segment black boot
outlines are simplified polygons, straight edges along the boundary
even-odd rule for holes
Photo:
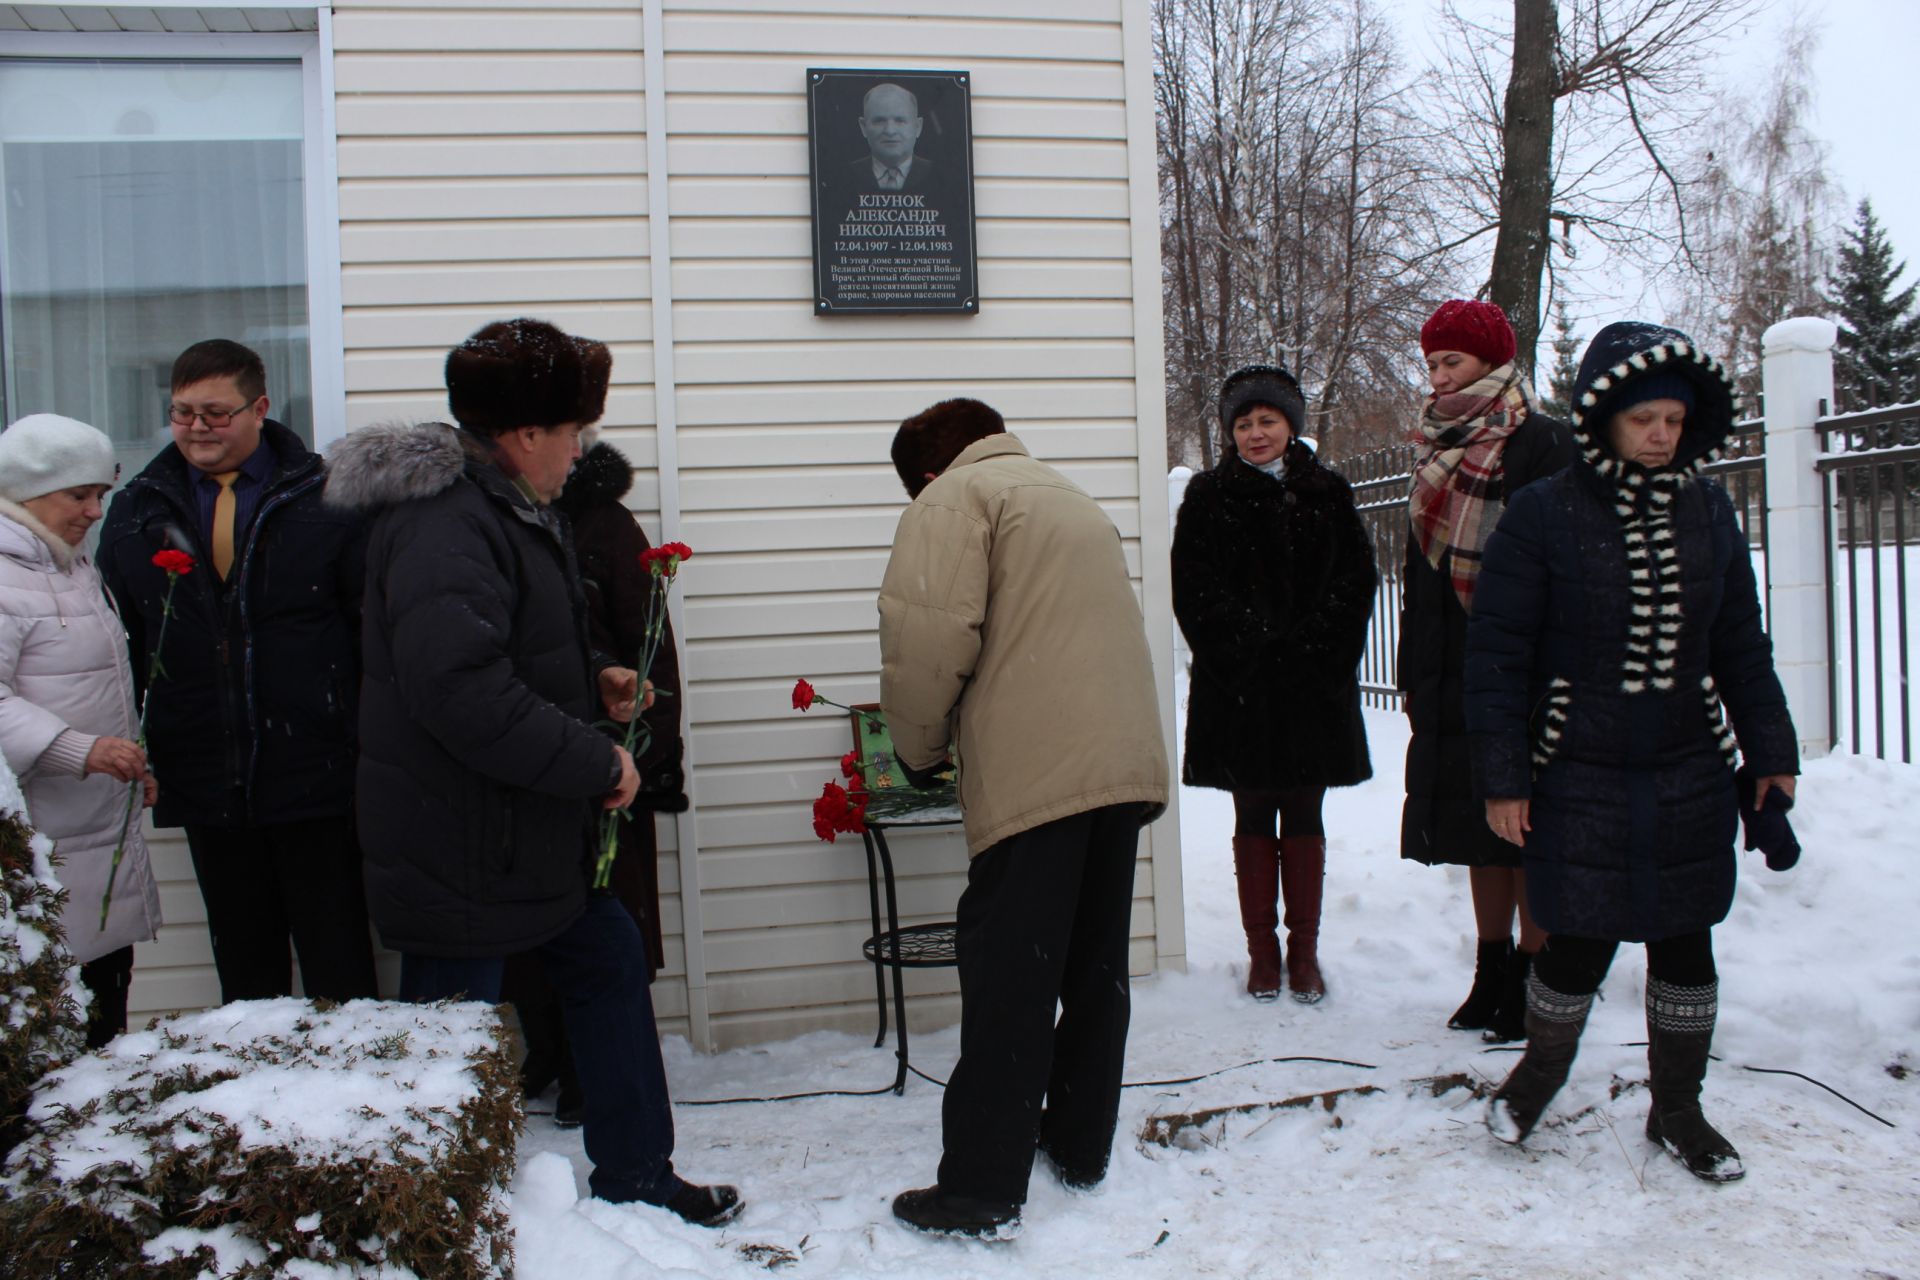
[[[892,1202],[892,1213],[903,1222],[919,1230],[932,1234],[991,1240],[1010,1240],[1019,1233],[1021,1206],[1016,1203],[977,1199],[949,1192],[937,1185],[900,1193]]]
[[[1535,973],[1527,983],[1528,1008],[1526,1018],[1527,1045],[1522,1058],[1490,1103],[1485,1122],[1494,1136],[1501,1141],[1516,1146],[1532,1132],[1550,1102],[1567,1080],[1594,997],[1590,994],[1571,995],[1548,988]]]
[[[1528,979],[1536,953],[1516,949],[1509,956],[1499,1003],[1482,1036],[1483,1042],[1490,1044],[1508,1043],[1526,1039],[1528,1035]]]
[[[1731,1182],[1744,1176],[1744,1166],[1735,1147],[1705,1119],[1699,1100],[1717,1014],[1717,980],[1704,986],[1680,987],[1649,977],[1646,987],[1651,1103],[1645,1134],[1696,1176],[1710,1182]]]
[[[1448,1021],[1449,1028],[1459,1030],[1479,1030],[1489,1028],[1501,998],[1510,956],[1513,950],[1511,937],[1492,941],[1480,940],[1477,945],[1475,974],[1469,996]]]

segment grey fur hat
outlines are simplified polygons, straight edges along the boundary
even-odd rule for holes
[[[1305,399],[1298,380],[1282,366],[1256,365],[1243,368],[1228,376],[1219,392],[1218,409],[1221,428],[1228,445],[1232,443],[1233,423],[1251,407],[1258,404],[1267,404],[1281,412],[1287,419],[1294,437],[1302,435],[1305,429]]]

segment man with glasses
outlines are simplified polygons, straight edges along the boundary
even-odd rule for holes
[[[295,433],[269,418],[264,366],[258,354],[236,342],[216,338],[192,345],[175,360],[165,410],[174,440],[115,498],[103,526],[98,561],[127,625],[134,675],[144,683],[154,656],[160,661],[148,688],[147,744],[160,785],[155,825],[184,827],[205,907],[223,1001],[288,995],[293,990],[289,946],[297,955],[307,996],[341,1000],[377,994],[357,845],[351,824],[366,522],[322,504],[323,462]],[[163,640],[160,634],[169,582],[151,558],[168,547],[192,554],[197,566],[178,582]]]

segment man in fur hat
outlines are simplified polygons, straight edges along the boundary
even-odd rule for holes
[[[902,425],[893,444],[893,462],[913,502],[901,519],[880,594],[881,702],[900,764],[912,775],[932,770],[954,752],[971,866],[956,918],[962,1010],[961,1053],[943,1100],[944,1153],[935,1185],[897,1196],[892,1211],[907,1224],[933,1233],[1003,1238],[1017,1228],[1036,1149],[1045,1154],[1066,1186],[1088,1188],[1105,1177],[1115,1128],[1129,1015],[1128,942],[1138,830],[1166,807],[1169,773],[1147,638],[1116,528],[1093,500],[1058,472],[1032,458],[991,407],[972,399],[940,402]]]
[[[464,995],[497,1003],[506,957],[534,950],[558,993],[582,1093],[591,1190],[598,1199],[659,1205],[698,1225],[717,1226],[740,1211],[734,1187],[689,1184],[672,1168],[673,1122],[648,986],[645,942],[633,919],[611,895],[589,893],[599,815],[630,803],[640,782],[629,754],[592,726],[601,705],[618,720],[636,714],[636,674],[591,651],[569,526],[551,507],[579,453],[579,432],[603,411],[610,365],[605,346],[523,318],[488,325],[449,353],[445,376],[457,429],[440,424],[359,430],[336,446],[330,461],[329,502],[376,513],[368,550],[358,801],[370,911],[385,943],[403,954],[401,995],[419,1001]]]

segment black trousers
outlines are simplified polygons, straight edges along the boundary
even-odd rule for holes
[[[973,860],[957,913],[957,943],[962,1004],[961,1053],[943,1099],[944,1150],[938,1184],[955,1194],[1023,1204],[1038,1143],[1074,1169],[1105,1170],[1116,1126],[1130,1009],[1128,941],[1141,806],[1113,805],[1045,824],[995,845]]]
[[[291,995],[292,985],[289,942],[298,956],[305,995],[339,1001],[378,994],[362,883],[361,856],[348,817],[337,818],[243,828],[186,827],[186,837],[205,906],[223,1002]]]
[[[101,1048],[127,1029],[129,991],[134,960],[134,947],[129,945],[81,964],[80,969],[81,981],[93,997],[86,1028],[86,1043],[89,1050]]]
[[[1620,942],[1554,933],[1533,963],[1534,971],[1548,988],[1569,995],[1590,995],[1596,993],[1608,973]],[[1681,987],[1705,986],[1717,980],[1710,929],[1646,943],[1648,976]]]

